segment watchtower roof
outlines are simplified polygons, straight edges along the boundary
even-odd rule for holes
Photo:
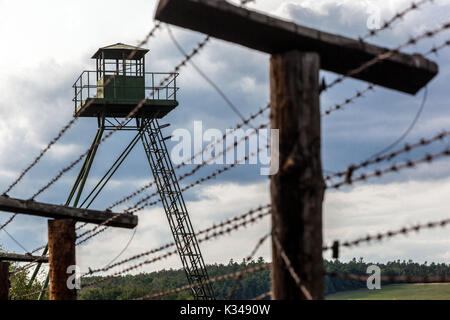
[[[92,57],[92,59],[99,59],[104,57],[106,59],[122,59],[127,58],[135,49],[136,52],[132,59],[128,60],[139,60],[143,58],[150,50],[121,43],[116,44],[100,48]]]

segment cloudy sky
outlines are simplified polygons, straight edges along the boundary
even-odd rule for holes
[[[0,53],[0,184],[4,190],[73,115],[73,83],[83,70],[93,70],[95,65],[90,58],[99,47],[120,42],[136,45],[154,25],[153,17],[156,1],[131,0],[124,8],[123,1],[24,1],[0,0],[0,37],[3,44]],[[324,239],[327,244],[337,239],[348,240],[373,233],[448,217],[450,182],[449,158],[411,169],[326,193],[324,208]],[[389,145],[404,133],[416,116],[424,97],[424,89],[414,96],[377,87],[362,99],[323,119],[323,166],[326,171],[339,171],[354,163],[358,163]],[[213,39],[193,61],[216,82],[246,117],[254,113],[269,102],[269,56],[218,40]],[[381,20],[387,20],[410,4],[410,0],[289,0],[281,1],[259,0],[248,6],[306,26],[355,38],[366,35],[368,22],[374,13],[379,13]],[[185,196],[194,228],[199,230],[269,202],[269,180],[259,175],[259,166],[243,165],[187,192]],[[228,129],[241,121],[213,89],[190,65],[181,70],[179,81],[179,107],[163,121],[172,124],[166,134],[177,128],[192,130],[194,121],[202,121],[204,128]],[[367,261],[384,262],[394,259],[450,263],[450,238],[448,229],[428,231],[342,252],[342,261],[361,256]],[[96,130],[96,119],[80,119],[9,195],[15,197],[28,198],[61,169],[89,147]],[[430,83],[423,113],[412,131],[401,144],[432,136],[449,127],[450,121],[448,85],[450,81],[450,50],[446,48],[430,58],[439,64],[440,72]],[[440,0],[414,11],[369,42],[393,48],[414,36],[447,22],[450,0]],[[91,208],[102,209],[151,180],[152,176],[142,148],[139,144]],[[268,232],[270,224],[267,218],[245,230],[201,245],[206,263],[239,261],[250,253],[259,238]],[[129,240],[133,231],[111,229],[79,248],[76,256],[82,269],[102,267],[118,254]],[[158,206],[140,212],[137,232],[123,258],[171,241],[171,234],[162,207]],[[183,58],[170,40],[166,28],[161,28],[148,43],[147,71],[169,72]],[[29,251],[44,244],[47,236],[46,219],[20,216],[6,229]],[[130,139],[130,133],[120,132],[101,145],[87,186],[91,188],[109,167]],[[348,80],[321,95],[322,110],[327,109],[366,87],[366,83],[354,80]],[[79,165],[36,200],[60,204],[64,203],[78,170]],[[173,27],[176,38],[188,52],[205,36]],[[450,32],[444,32],[430,40],[424,40],[404,51],[422,53],[449,39]],[[436,152],[448,146],[449,141],[445,140],[394,160],[417,159],[427,152]],[[136,271],[182,267],[179,258],[172,258]],[[0,242],[7,251],[23,253],[23,249],[11,240],[5,232],[0,232]],[[258,253],[270,261],[270,251],[267,243]],[[210,166],[197,173],[196,179],[213,171],[216,167]],[[335,74],[323,72],[322,76],[329,82],[336,78]],[[8,218],[9,213],[0,215],[0,224]],[[267,114],[254,123],[268,122]],[[195,181],[187,179],[182,185]]]

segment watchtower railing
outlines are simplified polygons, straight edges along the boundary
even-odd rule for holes
[[[100,78],[98,71],[84,71],[78,78],[73,85],[74,91],[74,97],[72,100],[75,106],[75,110],[89,99],[100,98],[104,98],[105,93],[108,92],[108,99],[119,102],[128,102],[132,103],[139,99],[146,98],[152,100],[176,100],[176,96],[179,89],[176,85],[176,80],[179,74],[175,73],[151,72],[145,72],[143,76],[134,77],[129,75],[124,76],[108,70],[104,75],[102,71]],[[159,83],[165,83],[162,87]],[[108,79],[111,79],[107,85]]]

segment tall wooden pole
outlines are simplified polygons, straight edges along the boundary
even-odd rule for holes
[[[322,246],[322,206],[324,191],[321,160],[321,124],[319,90],[319,81],[320,59],[318,54],[290,51],[283,54],[272,55],[270,63],[271,103],[271,125],[273,129],[279,129],[279,157],[280,171],[271,177],[272,224],[276,239],[272,240],[272,291],[274,300],[287,300],[306,299],[307,297],[300,289],[286,266],[275,240],[278,239],[295,272],[313,299],[324,299],[324,292]]]
[[[10,287],[9,276],[9,268],[10,264],[7,262],[0,262],[0,301],[4,301],[9,299],[9,291]]]
[[[76,289],[69,289],[67,282],[68,278],[74,274],[67,274],[68,266],[73,266],[76,264],[75,257],[75,242],[76,238],[75,227],[75,220],[48,220],[48,236],[49,260],[50,292],[50,300],[76,300],[77,294]]]

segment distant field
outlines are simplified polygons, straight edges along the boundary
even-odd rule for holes
[[[450,283],[445,283],[443,284],[409,284],[387,285],[382,286],[380,290],[358,289],[360,290],[347,291],[329,295],[325,298],[328,300],[450,300]]]

